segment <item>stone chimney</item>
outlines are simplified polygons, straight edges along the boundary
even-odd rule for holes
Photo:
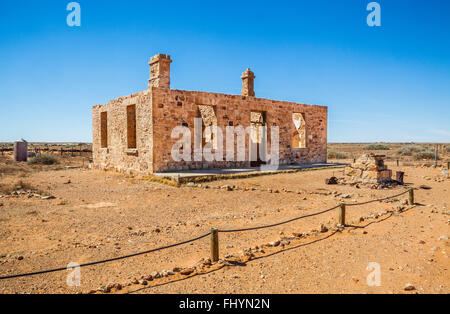
[[[248,96],[255,97],[254,86],[254,82],[255,76],[253,72],[248,68],[242,75],[242,90],[241,95],[244,96]]]
[[[148,86],[149,88],[153,87],[157,87],[161,88],[170,89],[170,65],[172,62],[170,55],[159,54],[153,57],[152,57],[149,63],[150,67],[150,77]]]

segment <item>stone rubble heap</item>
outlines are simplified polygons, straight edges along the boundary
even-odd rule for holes
[[[384,163],[383,159],[385,156],[381,155],[377,155],[370,153],[372,154],[365,154],[359,158],[356,162],[345,168],[345,177],[346,181],[354,182],[358,182],[370,184],[383,183],[387,183],[392,181],[392,171],[387,168]]]

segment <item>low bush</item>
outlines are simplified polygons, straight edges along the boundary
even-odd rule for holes
[[[414,154],[414,159],[417,160],[434,160],[435,158],[435,152],[429,151],[421,151],[423,152],[418,152]]]
[[[49,155],[40,154],[32,158],[28,161],[28,164],[33,165],[39,164],[42,165],[51,165],[59,163],[58,159],[55,156]]]
[[[364,150],[390,150],[389,146],[388,146],[384,144],[370,144],[366,146],[365,145]]]
[[[416,145],[411,145],[403,147],[397,151],[398,154],[404,156],[412,156],[414,152],[415,153],[422,152],[425,150],[424,147]]]
[[[328,153],[328,158],[331,159],[346,159],[347,157],[348,156],[344,153],[337,151],[333,150],[329,150]]]

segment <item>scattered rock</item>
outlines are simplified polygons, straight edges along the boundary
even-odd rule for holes
[[[134,278],[131,282],[131,284],[139,284],[139,283],[138,279]]]
[[[404,289],[406,291],[413,291],[417,289],[411,284],[407,284]]]
[[[428,186],[424,185],[422,185],[421,184],[420,189],[429,190],[433,189],[432,188]]]
[[[173,271],[167,270],[163,270],[161,274],[164,278],[165,277],[171,276],[175,274]]]
[[[438,247],[433,247],[430,249],[430,253],[433,253],[441,249]]]
[[[444,241],[449,240],[448,236],[444,235],[440,237],[439,237],[438,241]]]
[[[105,293],[109,293],[111,290],[111,288],[107,286],[102,286],[98,288],[97,291]]]
[[[281,241],[281,243],[284,247],[285,246],[290,244],[290,241],[286,239],[285,239]]]
[[[51,196],[41,196],[41,199],[44,200],[49,200],[54,199],[57,197]]]
[[[269,245],[273,247],[276,247],[280,245],[281,241],[277,240],[277,241],[270,242]]]
[[[227,191],[233,191],[233,188],[231,186],[227,185],[223,186],[220,188]]]
[[[337,185],[338,183],[338,179],[336,177],[332,177],[328,179],[326,179],[325,183],[328,185]]]
[[[325,233],[328,232],[328,228],[323,224],[321,224],[319,229],[321,233]]]
[[[206,259],[208,260],[205,260],[202,264],[205,266],[211,266],[212,264],[211,259]]]
[[[148,282],[147,281],[142,279],[143,280],[139,280],[139,284],[144,286],[148,285]]]
[[[192,274],[194,271],[194,269],[190,268],[185,268],[187,269],[183,269],[180,273],[181,275],[185,275],[186,276]]]

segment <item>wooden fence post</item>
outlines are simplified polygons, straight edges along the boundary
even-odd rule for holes
[[[397,167],[399,167],[399,160],[397,158]]]
[[[447,167],[450,171],[450,162],[447,162]]]
[[[345,203],[341,203],[340,205],[339,216],[339,223],[340,225],[344,226],[346,225],[345,223],[346,207]]]
[[[219,244],[218,229],[216,228],[212,228],[211,231],[211,261],[213,262],[217,262],[219,259]]]
[[[409,205],[413,205],[415,204],[414,195],[414,190],[412,187],[409,191],[409,199],[408,201]]]

